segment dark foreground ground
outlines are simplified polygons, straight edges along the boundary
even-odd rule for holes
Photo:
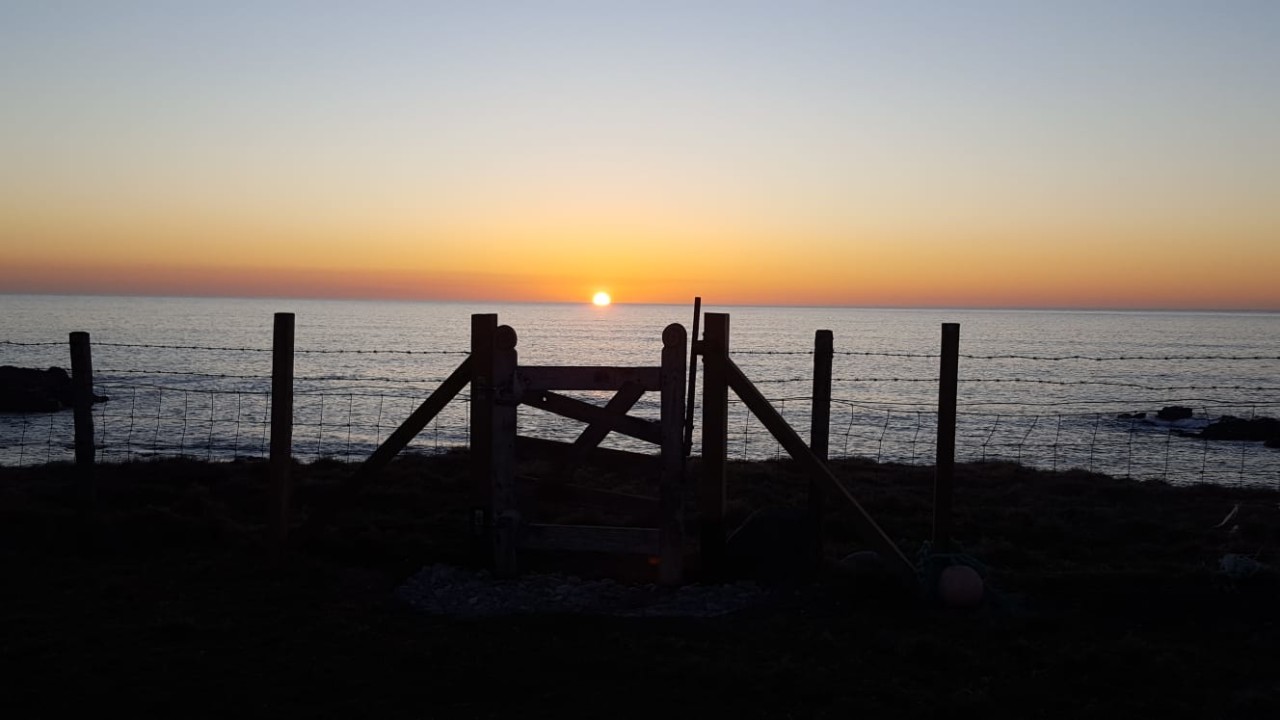
[[[267,475],[263,463],[207,464],[175,460],[98,468],[96,511],[86,515],[69,466],[0,470],[0,706],[5,717],[57,717],[80,714],[156,717],[613,717],[722,715],[732,717],[1280,717],[1280,595],[1273,570],[1233,581],[1218,571],[1220,558],[1231,552],[1280,566],[1280,492],[1142,484],[1076,472],[1053,474],[993,463],[959,468],[955,533],[967,552],[989,566],[995,594],[976,611],[958,611],[857,587],[801,588],[795,602],[713,619],[629,619],[564,615],[466,620],[418,615],[394,599],[394,588],[426,563],[466,563],[466,458],[402,458],[322,530],[302,537],[279,565],[263,549]],[[931,471],[850,461],[835,465],[880,524],[913,556],[930,532]],[[735,520],[764,505],[802,501],[804,482],[783,462],[734,466],[730,490]],[[294,469],[303,514],[352,471],[347,465],[323,462]],[[825,529],[832,558],[859,547],[846,518],[834,508]]]

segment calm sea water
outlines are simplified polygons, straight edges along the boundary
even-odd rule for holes
[[[730,313],[732,357],[801,434],[808,434],[814,331],[829,328],[836,337],[830,451],[897,462],[933,462],[941,323],[961,324],[959,460],[1008,459],[1046,468],[1084,467],[1117,475],[1191,482],[1280,484],[1280,452],[1256,443],[1205,441],[1193,435],[1218,416],[1280,416],[1280,314],[725,307],[706,306],[705,311]],[[666,324],[692,325],[692,306],[438,303],[32,296],[1,296],[0,364],[34,367],[68,366],[67,334],[79,330],[91,332],[97,391],[112,398],[95,409],[101,456],[108,461],[174,453],[219,459],[265,455],[273,312],[296,313],[296,454],[305,459],[326,456],[360,460],[388,435],[466,355],[471,313],[494,313],[518,331],[520,360],[524,364],[657,365]],[[26,464],[70,458],[70,415],[0,415],[0,464]],[[731,406],[731,455],[746,459],[781,457],[780,448],[738,402]],[[465,395],[417,438],[413,449],[431,451],[468,443]],[[522,407],[521,433],[570,440],[582,429],[571,422]],[[1189,406],[1195,417],[1173,423],[1154,420],[1153,413],[1168,404]],[[633,414],[657,418],[656,398],[644,398]],[[602,404],[609,395],[583,392],[582,396]],[[1118,418],[1119,413],[1143,413],[1144,419]],[[638,449],[625,438],[606,443]]]

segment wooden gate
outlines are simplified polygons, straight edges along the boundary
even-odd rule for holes
[[[500,576],[515,575],[521,548],[645,554],[658,560],[660,582],[678,584],[684,575],[685,520],[682,507],[686,481],[685,460],[691,438],[692,412],[685,421],[686,378],[692,395],[693,377],[685,358],[689,343],[684,326],[671,323],[664,330],[660,365],[639,367],[587,366],[526,366],[518,363],[516,330],[499,324],[496,313],[472,315],[471,354],[371,456],[354,478],[359,480],[378,470],[410,442],[466,385],[471,385],[470,439],[473,536]],[[821,511],[821,493],[841,499],[862,539],[908,582],[915,582],[913,565],[827,466],[825,459],[830,391],[831,333],[820,330],[815,355],[814,447],[805,443],[732,360],[729,351],[729,315],[708,312],[704,339],[693,342],[694,357],[701,356],[704,364],[703,396],[702,469],[697,495],[700,558],[703,573],[713,578],[724,570],[728,394],[731,389],[812,478],[810,506],[816,520]],[[520,495],[537,481],[517,475],[515,456],[520,448],[555,457],[566,474],[590,453],[610,455],[636,465],[657,464],[658,498],[640,498],[603,490],[562,485],[555,490],[640,509],[657,518],[656,527],[583,526],[533,523],[521,515]],[[586,423],[586,427],[571,445],[517,435],[517,410],[521,404]],[[660,446],[660,456],[597,448],[611,431]],[[645,392],[660,392],[660,421],[654,422],[627,414]],[[612,399],[602,407],[564,395],[563,391],[614,391]]]
[[[531,366],[518,364],[516,331],[509,326],[499,326],[496,313],[472,315],[471,354],[471,448],[475,532],[490,545],[495,572],[503,577],[517,573],[520,549],[584,550],[644,554],[657,558],[660,582],[674,584],[682,580],[684,547],[683,495],[685,482],[683,429],[686,371],[687,333],[681,324],[672,324],[663,329],[661,363],[657,366],[631,367],[597,366]],[[517,476],[515,462],[517,446],[558,449],[561,468],[570,468],[589,454],[611,431],[660,446],[656,528],[543,524],[529,522],[521,516],[518,483],[532,481]],[[517,436],[517,408],[522,404],[588,424],[571,446]],[[660,392],[660,421],[654,422],[627,414],[645,392]],[[607,405],[599,406],[564,395],[562,391],[615,391]],[[636,463],[652,462],[652,456],[635,453]]]

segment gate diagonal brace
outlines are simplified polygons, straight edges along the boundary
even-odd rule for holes
[[[637,386],[629,384],[616,394],[609,404],[603,407],[549,391],[525,393],[523,404],[589,424],[574,445],[595,445],[611,431],[653,444],[661,444],[660,424],[625,414],[644,391]]]

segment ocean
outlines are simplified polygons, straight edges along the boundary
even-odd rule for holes
[[[730,307],[707,304],[702,310],[730,314],[732,358],[801,435],[808,437],[815,330],[832,330],[835,342],[830,443],[832,456],[856,456],[894,463],[932,464],[935,451],[941,323],[960,324],[957,460],[1010,460],[1045,469],[1080,468],[1138,479],[1280,486],[1280,451],[1256,442],[1203,439],[1199,431],[1223,417],[1280,417],[1280,314],[1266,313]],[[1,295],[0,366],[69,367],[68,333],[81,330],[91,334],[96,391],[111,399],[94,407],[100,460],[110,462],[175,454],[217,460],[266,456],[273,313],[296,314],[294,451],[300,459],[362,460],[466,357],[472,313],[493,313],[517,330],[522,365],[658,365],[662,330],[670,322],[692,327],[693,305],[518,304]],[[33,464],[72,458],[70,412],[35,414],[0,413],[0,464]],[[780,446],[731,394],[729,456],[748,461],[783,457]],[[436,452],[468,444],[468,407],[465,390],[409,447],[416,452]],[[572,441],[582,425],[523,406],[518,417],[521,434]],[[1192,417],[1167,422],[1154,416],[1166,406],[1187,406]],[[645,396],[632,414],[656,420],[657,398]],[[610,437],[605,445],[650,451],[636,440]],[[578,393],[583,398],[603,405],[609,393]]]

